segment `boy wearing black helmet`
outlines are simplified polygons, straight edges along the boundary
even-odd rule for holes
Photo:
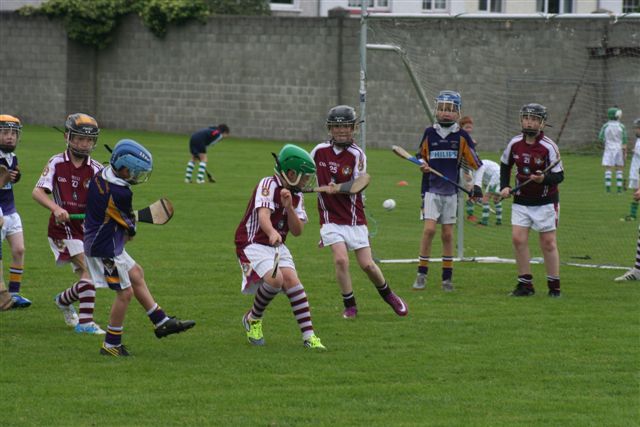
[[[357,307],[349,269],[349,251],[353,251],[359,266],[374,285],[385,302],[390,305],[398,316],[407,316],[408,308],[404,300],[392,291],[380,269],[374,261],[372,256],[362,194],[351,195],[335,193],[318,193],[318,205],[321,227],[320,233],[322,245],[331,247],[337,281],[341,291],[344,308],[342,315],[344,319],[354,319],[357,315]],[[366,173],[366,156],[363,150],[358,147],[354,140],[357,118],[353,107],[346,105],[338,105],[328,112],[326,123],[330,138],[313,149],[311,154],[317,166],[318,184],[322,186],[348,182]]]
[[[71,220],[69,214],[84,214],[86,209],[89,182],[95,173],[102,169],[102,165],[89,156],[95,147],[100,132],[97,121],[87,114],[76,113],[68,116],[65,125],[66,150],[50,158],[32,193],[33,199],[51,212],[47,233],[50,246],[58,265],[70,263],[79,280],[55,297],[55,304],[61,311],[67,325],[74,328],[77,333],[96,334],[106,334],[93,319],[96,292],[85,263],[83,240],[83,221],[79,219]],[[79,300],[79,316],[72,304]]]
[[[535,294],[530,264],[530,256],[528,243],[529,229],[539,232],[539,239],[547,274],[548,296],[553,297],[560,297],[559,256],[556,239],[556,232],[559,216],[559,201],[558,184],[564,180],[563,168],[558,147],[543,131],[547,117],[546,107],[535,103],[523,105],[520,111],[520,118],[522,133],[511,139],[501,157],[500,184],[502,198],[508,198],[513,194],[509,179],[514,165],[516,170],[515,184],[519,185],[528,180],[533,180],[513,193],[514,199],[512,210],[512,241],[514,248],[518,273],[517,285],[510,295],[516,297],[531,296]],[[546,174],[541,172],[558,161]]]

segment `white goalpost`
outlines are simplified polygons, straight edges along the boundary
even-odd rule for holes
[[[510,138],[517,133],[517,110],[527,102],[540,102],[548,106],[555,126],[546,132],[560,145],[561,152],[574,151],[595,154],[600,150],[593,145],[599,129],[606,119],[606,107],[621,102],[630,120],[640,113],[640,75],[638,71],[640,48],[618,48],[629,38],[640,38],[640,14],[611,15],[529,16],[500,14],[452,16],[396,16],[389,14],[369,15],[364,0],[361,13],[360,64],[361,147],[366,150],[367,136],[393,142],[383,123],[372,122],[366,130],[366,114],[372,112],[393,122],[396,129],[425,127],[435,122],[431,101],[442,88],[461,91],[465,105],[462,114],[469,113],[477,120],[473,135],[484,157],[496,161]],[[597,268],[624,269],[629,260],[619,257],[619,244],[626,228],[613,229],[598,221],[602,205],[592,202],[592,187],[600,189],[601,174],[599,168],[592,181],[570,187],[565,183],[560,191],[584,192],[579,206],[563,206],[563,210],[584,211],[584,215],[562,222],[559,241],[562,264]],[[512,247],[504,236],[467,226],[464,197],[460,193],[456,233],[458,261],[513,263]],[[519,42],[535,48],[553,50],[557,44],[556,40],[563,40],[565,49],[560,50],[565,65],[561,75],[549,73],[539,67]],[[545,28],[542,42],[527,32],[507,34],[516,41],[508,41],[495,50],[487,35],[492,30],[500,36],[519,26],[529,30],[537,25]],[[563,245],[561,240],[569,234],[578,235],[590,233],[602,233],[605,240],[595,245]],[[392,107],[376,100],[379,93],[395,92],[403,99]],[[589,19],[603,25],[571,26],[571,21]],[[384,263],[418,263],[417,258],[379,260]],[[450,71],[470,64],[476,72],[472,75]],[[532,263],[539,262],[539,252],[532,244]],[[509,227],[509,206],[504,211],[504,228]],[[451,23],[464,19],[464,33]],[[486,246],[496,247],[494,253],[481,253]],[[372,74],[373,81],[367,73],[367,50]],[[415,108],[416,100],[424,114],[421,118]],[[397,115],[397,111],[411,111],[411,114]],[[491,245],[477,245],[478,238]],[[416,138],[405,133],[399,139]],[[367,90],[371,91],[373,98],[367,98]],[[433,27],[437,30],[424,35]],[[584,39],[594,40],[586,45]]]

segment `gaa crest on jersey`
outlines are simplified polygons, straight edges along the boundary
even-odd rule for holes
[[[262,196],[266,197],[269,196],[270,192],[268,187],[263,187],[261,191]]]
[[[43,168],[42,176],[46,176],[49,172],[49,167],[47,166],[45,166],[44,170]]]
[[[341,172],[343,176],[351,176],[352,172],[353,172],[351,168],[352,167],[346,166],[342,168]]]

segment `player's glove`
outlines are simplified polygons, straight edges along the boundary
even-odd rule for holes
[[[482,190],[480,186],[474,185],[472,193],[472,197],[476,199],[481,199],[483,196]]]

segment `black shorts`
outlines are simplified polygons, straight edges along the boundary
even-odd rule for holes
[[[199,156],[199,154],[206,154],[207,150],[207,148],[204,143],[194,142],[195,141],[190,141],[190,151],[193,156]]]

